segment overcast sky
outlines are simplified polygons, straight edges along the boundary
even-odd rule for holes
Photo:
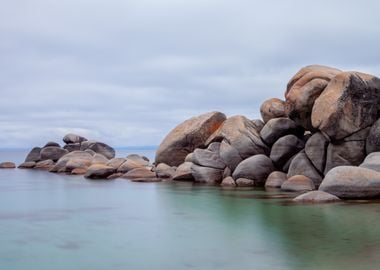
[[[162,139],[175,125],[194,115],[215,110],[231,115],[242,114],[252,119],[259,117],[259,105],[266,99],[272,97],[282,98],[287,81],[303,66],[311,64],[324,64],[347,70],[359,70],[380,76],[380,1],[337,1],[211,0],[61,0],[0,0],[0,147],[29,147],[42,144],[50,140],[60,141],[65,132],[76,132],[89,138],[101,140],[115,146],[158,145]]]

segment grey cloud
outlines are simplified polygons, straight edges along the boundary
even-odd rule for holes
[[[3,3],[0,12],[0,93],[0,147],[31,146],[41,144],[48,140],[59,140],[66,132],[73,131],[95,139],[103,140],[117,146],[158,144],[169,130],[184,119],[206,111],[219,110],[229,115],[244,114],[251,118],[259,118],[259,107],[262,101],[270,97],[282,97],[288,79],[302,66],[317,63],[334,66],[348,70],[356,69],[379,75],[380,69],[378,49],[380,44],[380,34],[378,14],[380,4],[376,1],[368,1],[364,4],[356,1],[256,1],[240,0],[236,1],[170,0],[115,0],[111,1],[69,0],[60,2],[43,0],[16,0]]]

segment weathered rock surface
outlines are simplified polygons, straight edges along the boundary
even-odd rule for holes
[[[317,190],[315,191],[311,191],[300,195],[293,199],[293,201],[297,202],[306,203],[326,203],[337,202],[341,200],[336,196],[323,191]]]
[[[164,163],[159,163],[154,169],[155,172],[158,178],[172,178],[175,174],[176,170],[175,167],[172,167]]]
[[[106,157],[100,154],[96,153],[93,157],[92,160],[92,164],[107,164],[109,161]]]
[[[156,153],[155,164],[164,163],[173,166],[177,166],[184,162],[185,158],[189,153],[193,152],[195,148],[200,148],[204,147],[206,141],[219,127],[225,121],[226,117],[223,113],[217,112],[210,112],[187,120],[175,127],[164,139],[161,143]]]
[[[235,187],[236,185],[236,184],[233,178],[229,176],[229,177],[224,178],[221,183],[221,186],[228,187]]]
[[[270,173],[265,183],[265,187],[272,188],[281,188],[282,184],[287,180],[287,175],[284,173],[280,171],[275,171],[271,173]]]
[[[121,165],[119,167],[117,171],[123,173],[125,173],[136,168],[139,168],[149,166],[149,161],[148,161],[141,156],[137,155],[129,155],[126,159],[126,161]]]
[[[275,168],[270,158],[264,155],[260,154],[251,157],[243,161],[238,165],[233,173],[233,179],[243,178],[247,178],[255,181],[255,185],[264,185],[265,181],[270,173],[274,171]]]
[[[374,198],[380,197],[380,173],[374,170],[369,169],[360,167],[348,166],[341,166],[332,169],[328,172],[319,188],[319,190],[327,192],[332,194],[340,198],[345,199],[353,199]]]
[[[216,184],[221,183],[221,182],[223,178],[223,170],[221,169],[217,169],[208,167],[204,167],[197,165],[193,163],[191,167],[191,172],[195,182],[212,184]]]
[[[303,152],[299,152],[293,159],[290,165],[287,176],[289,178],[296,175],[303,175],[309,177],[314,183],[317,186],[321,183],[322,179],[321,175],[318,172],[307,157],[305,153]]]
[[[184,163],[177,167],[177,168],[173,177],[173,180],[184,181],[194,181],[194,178],[192,174],[191,168],[193,164],[192,162],[184,162]]]
[[[87,140],[86,138],[79,135],[73,134],[74,133],[69,133],[64,136],[63,141],[67,144],[71,144],[80,143],[84,141],[88,141]]]
[[[219,148],[217,149],[213,149],[216,151],[211,151],[207,149],[201,149],[197,148],[193,153],[192,158],[193,163],[204,167],[209,167],[217,169],[224,169],[226,166],[222,160],[219,154]]]
[[[34,167],[36,169],[45,170],[49,170],[54,167],[55,164],[53,160],[49,159],[47,160],[45,160],[37,162]]]
[[[107,165],[112,167],[116,169],[116,170],[128,159],[124,158],[114,158],[110,160],[107,163]]]
[[[40,161],[40,153],[42,148],[38,147],[34,147],[28,154],[25,160],[25,162],[35,162]]]
[[[378,119],[373,125],[370,129],[368,136],[366,140],[366,153],[369,154],[373,152],[377,152],[380,151],[380,119]]]
[[[297,192],[304,191],[310,191],[315,189],[315,186],[313,182],[309,177],[302,175],[294,175],[284,182],[281,187],[282,190],[287,191]]]
[[[263,120],[265,123],[274,118],[285,117],[287,116],[285,110],[285,103],[284,101],[277,98],[272,98],[263,102],[260,108],[260,112]]]
[[[260,135],[262,139],[266,144],[271,145],[277,141],[280,138],[286,135],[293,134],[299,137],[303,135],[304,131],[302,127],[298,126],[297,126],[295,122],[288,118],[276,118],[269,120],[262,129],[260,133]]]
[[[49,146],[42,149],[40,153],[40,160],[46,160],[50,159],[54,161],[56,161],[66,154],[69,153],[68,151],[59,147],[53,146]]]
[[[8,162],[1,162],[0,165],[0,169],[11,169],[16,168],[16,167],[15,163],[7,161]]]
[[[236,185],[239,187],[252,187],[256,185],[257,185],[254,180],[245,178],[238,178],[236,181]]]
[[[307,140],[305,147],[305,152],[308,158],[314,166],[318,171],[318,172],[322,174],[324,172],[326,161],[327,148],[329,143],[329,139],[320,132],[318,132],[314,134]]]
[[[84,151],[73,151],[63,156],[57,161],[55,165],[50,171],[51,172],[71,172],[73,169],[78,168],[85,168],[91,165],[92,160],[93,156],[89,153]]]
[[[81,144],[81,151],[83,151],[89,149],[95,152],[96,153],[101,154],[107,158],[107,159],[111,159],[115,157],[115,149],[110,146],[104,143],[95,141],[83,141]]]
[[[24,162],[19,165],[18,168],[23,169],[30,169],[35,167],[36,163],[37,162],[31,161],[27,162]]]
[[[87,170],[86,174],[84,175],[86,178],[95,179],[107,179],[108,176],[112,175],[115,171],[115,169],[111,167],[104,164],[93,164],[95,165],[91,165]]]
[[[287,135],[283,137],[282,137],[275,142],[272,147],[270,155],[270,158],[276,166],[278,168],[283,168],[287,161],[296,154],[304,148],[305,144],[303,140],[298,138],[294,135]]]
[[[373,152],[367,156],[363,162],[359,167],[370,169],[380,172],[380,152]]]
[[[316,65],[311,65],[303,68],[294,75],[288,83],[285,95],[286,99],[286,103],[285,108],[286,114],[298,124],[302,126],[307,130],[312,130],[311,117],[313,105],[318,97],[325,89],[331,79],[341,72],[340,70],[324,66]]]
[[[324,174],[327,174],[328,171],[335,167],[340,166],[356,166],[360,165],[363,161],[365,157],[366,152],[365,147],[365,141],[346,141],[348,142],[343,142],[337,145],[332,143],[328,144],[326,162]]]
[[[220,153],[219,153],[222,160],[231,170],[234,170],[238,165],[240,163],[244,160],[243,159],[240,155],[237,149],[236,149],[232,146],[225,140],[224,139],[221,143],[220,149]]]
[[[341,72],[332,79],[324,91],[315,101],[312,112],[312,123],[313,127],[322,131],[328,135],[333,141],[341,139],[350,135],[373,124],[380,116],[379,103],[380,105],[380,79],[367,74],[356,72]]]

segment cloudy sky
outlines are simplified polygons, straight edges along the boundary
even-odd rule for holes
[[[86,0],[0,0],[0,147],[27,147],[44,144],[48,140],[60,141],[65,132],[74,132],[118,146],[158,145],[167,132],[180,122],[194,115],[214,110],[222,111],[228,115],[243,114],[250,118],[259,118],[259,105],[269,97],[282,97],[287,81],[301,67],[310,64],[324,64],[347,70],[359,70],[380,76],[380,1],[323,1],[185,0],[110,0],[106,1]]]

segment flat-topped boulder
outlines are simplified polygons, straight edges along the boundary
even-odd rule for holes
[[[311,65],[303,68],[294,75],[287,84],[287,88],[285,93],[286,103],[285,108],[286,114],[298,124],[302,126],[307,130],[312,130],[313,128],[311,120],[312,109],[316,99],[321,95],[329,83],[335,76],[341,72],[340,70],[326,66],[316,65]]]
[[[341,72],[333,78],[319,97],[315,101],[312,112],[312,124],[315,129],[318,129],[325,133],[333,140],[337,140],[342,139],[352,134],[373,124],[379,119],[380,115],[379,105],[380,103],[380,79],[374,76],[368,74],[357,72]]]
[[[184,162],[186,156],[197,148],[202,148],[206,146],[205,144],[207,140],[220,126],[226,119],[226,117],[223,113],[217,112],[211,112],[195,117],[193,117],[185,121],[174,128],[164,139],[161,143],[156,153],[155,164],[164,163],[173,166],[177,166]]]
[[[327,192],[336,196],[343,199],[361,199],[380,198],[380,172],[370,169],[360,167],[350,166],[341,166],[331,169],[327,174],[320,185],[319,190]]]
[[[71,133],[64,135],[63,141],[67,144],[73,144],[80,143],[84,141],[87,141],[87,138],[84,137],[76,134]]]

